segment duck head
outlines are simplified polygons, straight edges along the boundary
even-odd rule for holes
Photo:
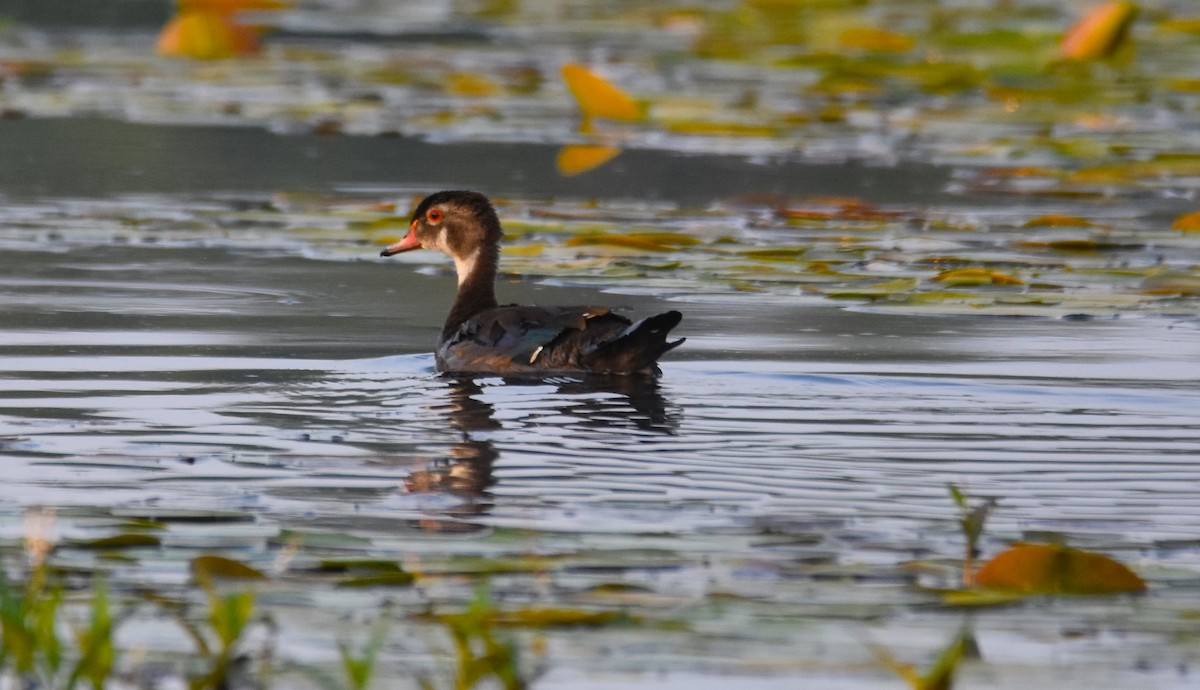
[[[385,248],[380,254],[384,257],[420,248],[436,249],[450,255],[460,267],[483,248],[496,246],[500,241],[502,233],[497,215],[491,203],[484,195],[469,191],[441,191],[426,197],[416,208],[411,219],[409,231],[403,239]]]

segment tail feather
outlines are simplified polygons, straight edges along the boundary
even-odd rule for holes
[[[657,372],[656,361],[665,353],[683,343],[683,338],[670,342],[666,339],[672,329],[680,323],[683,314],[673,310],[643,319],[629,326],[615,338],[602,343],[584,357],[584,363],[590,370],[617,373]]]

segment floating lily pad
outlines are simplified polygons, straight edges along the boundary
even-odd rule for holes
[[[156,547],[161,545],[161,539],[153,535],[141,533],[127,533],[108,537],[86,540],[68,542],[68,545],[74,548],[104,550],[110,550],[145,547]]]
[[[1000,554],[984,564],[976,574],[976,586],[1036,594],[1067,594],[1090,595],[1140,592],[1146,589],[1146,583],[1126,566],[1104,555],[1053,544],[1019,544]]]

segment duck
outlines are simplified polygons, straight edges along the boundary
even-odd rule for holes
[[[414,209],[406,236],[380,251],[386,257],[418,249],[435,249],[448,255],[455,263],[458,289],[435,348],[436,371],[451,374],[547,375],[579,373],[613,375],[659,375],[658,358],[681,344],[685,339],[667,340],[669,333],[683,319],[680,312],[672,310],[634,321],[605,306],[543,306],[499,305],[495,292],[503,231],[495,207],[485,195],[474,191],[444,190],[425,197]]]

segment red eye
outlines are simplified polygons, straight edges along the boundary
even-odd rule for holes
[[[431,208],[426,215],[426,220],[431,224],[439,224],[443,219],[443,214],[441,210],[437,208]]]

